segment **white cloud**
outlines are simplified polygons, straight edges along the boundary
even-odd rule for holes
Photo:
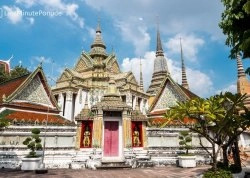
[[[154,60],[155,56],[155,52],[146,52],[144,56],[142,58],[141,56],[142,72],[143,75],[144,91],[145,89],[146,91],[150,84],[153,71]],[[130,59],[128,58],[124,58],[121,65],[121,70],[125,72],[132,71],[136,78],[137,82],[139,82],[140,76],[140,72],[139,68],[140,64],[140,58],[134,58]]]
[[[16,3],[21,4],[22,4],[26,7],[28,8],[34,5],[36,0],[16,0]]]
[[[6,16],[10,21],[12,24],[16,24],[22,21],[22,12],[20,8],[14,6],[12,7],[7,6],[3,6],[3,9]]]
[[[146,52],[149,46],[150,40],[150,36],[148,32],[147,31],[147,27],[144,25],[136,25],[137,22],[139,24],[141,20],[140,20],[137,18],[132,18],[132,19],[129,24],[125,21],[118,21],[116,22],[116,26],[118,27],[124,41],[131,42],[133,45],[135,49],[134,52],[136,56],[140,56]]]
[[[32,60],[38,61],[37,62],[45,64],[49,64],[53,63],[53,61],[50,57],[38,56],[34,56],[33,55]]]
[[[168,42],[164,43],[167,49],[167,53],[170,54],[180,54],[180,37],[181,39],[183,53],[185,60],[188,60],[193,62],[197,60],[197,54],[200,47],[204,45],[204,43],[205,43],[203,39],[199,38],[192,34],[188,35],[184,34],[178,34],[168,40]]]
[[[218,94],[222,92],[222,93],[229,92],[233,93],[237,93],[237,85],[236,84],[232,84],[228,86],[223,89],[219,90],[218,90],[214,93]]]
[[[21,4],[27,7],[31,7],[36,5],[40,5],[44,7],[46,11],[59,11],[63,14],[69,17],[74,21],[82,28],[84,27],[84,19],[79,16],[76,11],[79,7],[78,4],[74,3],[66,3],[61,0],[41,0],[37,1],[33,0],[16,0],[16,3]]]
[[[129,24],[138,26],[140,24],[134,24],[131,18],[128,18],[128,13],[130,17],[143,17],[143,20],[146,25],[151,28],[155,28],[156,24],[156,15],[159,16],[160,28],[164,34],[189,33],[195,31],[200,31],[205,32],[211,35],[211,38],[217,39],[224,36],[218,26],[221,16],[223,9],[223,4],[219,1],[213,1],[213,4],[209,1],[192,0],[186,1],[181,0],[169,1],[162,0],[158,1],[152,0],[129,0],[125,1],[109,0],[102,1],[98,0],[84,0],[86,4],[98,10],[103,11],[109,14],[118,21],[122,21]]]
[[[210,77],[206,74],[200,71],[188,68],[186,69],[188,84],[189,82],[190,89],[191,91],[199,96],[204,97],[210,96],[213,92],[213,83]],[[152,78],[153,68],[154,64],[155,52],[151,51],[152,52],[146,52],[143,58],[141,58],[144,87],[145,92],[147,90],[150,84]],[[122,71],[126,72],[132,70],[132,71],[136,78],[139,83],[139,79],[140,71],[138,67],[139,66],[140,66],[140,58],[136,58],[128,59],[130,58],[125,58],[122,62],[121,67]],[[167,60],[168,66],[171,76],[177,83],[181,84],[181,68],[174,61],[176,60],[168,59]]]
[[[33,25],[35,20],[33,17],[28,17],[30,18],[25,18],[29,21],[30,25]]]

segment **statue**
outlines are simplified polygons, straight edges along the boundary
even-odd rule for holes
[[[85,128],[83,140],[83,146],[85,147],[89,147],[90,145],[90,134],[89,127],[88,124]]]
[[[135,126],[133,134],[133,145],[138,147],[138,145],[139,147],[141,143],[140,140],[140,134],[138,130],[138,128],[139,127]]]

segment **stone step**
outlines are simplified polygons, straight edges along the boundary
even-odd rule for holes
[[[126,162],[122,161],[113,161],[115,162],[107,161],[105,162],[104,160],[101,165],[102,166],[97,166],[96,169],[128,169],[133,167],[124,163]]]
[[[130,169],[133,167],[129,165],[100,165],[102,166],[97,166],[96,169]]]

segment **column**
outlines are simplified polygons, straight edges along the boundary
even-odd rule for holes
[[[131,93],[127,93],[126,96],[126,104],[132,107],[132,94]]]
[[[58,96],[58,105],[60,110],[60,114],[62,117],[63,113],[63,108],[64,102],[64,98],[62,93],[61,92]]]
[[[65,115],[64,115],[68,120],[72,120],[73,122],[72,118],[73,120],[72,115],[72,104],[73,106],[72,99],[73,93],[71,91],[67,91],[66,96],[66,100],[65,111]]]
[[[81,141],[82,137],[81,139],[82,127],[82,121],[78,121],[77,123],[76,136],[75,147],[78,151],[80,148]]]
[[[128,112],[130,111],[125,110],[125,112],[124,110],[122,114],[123,122],[123,133],[124,143],[124,147],[128,148],[132,147],[131,126],[131,118],[128,117]]]
[[[103,119],[103,112],[102,110],[98,110],[97,113],[96,117],[94,118],[93,127],[93,141],[92,143],[93,147],[100,148],[102,145],[102,135]]]

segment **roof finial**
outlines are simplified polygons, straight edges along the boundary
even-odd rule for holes
[[[181,56],[182,71],[182,86],[187,89],[189,89],[189,86],[187,80],[186,71],[184,63],[183,53],[181,39],[180,37],[180,42]]]
[[[156,53],[156,57],[159,56],[164,56],[162,45],[160,36],[159,27],[159,16],[157,16],[157,44]]]
[[[105,52],[106,47],[102,38],[100,24],[100,18],[98,18],[98,22],[96,30],[96,35],[94,41],[91,46],[90,56],[93,57],[97,55],[107,57],[106,50]]]
[[[98,17],[98,23],[96,31],[97,32],[101,33],[100,22],[100,17]]]
[[[143,83],[142,70],[141,55],[140,58],[140,90],[143,91],[144,91]]]
[[[14,55],[13,57],[13,53],[10,58],[9,58],[7,62],[10,63],[11,59],[13,59]]]

